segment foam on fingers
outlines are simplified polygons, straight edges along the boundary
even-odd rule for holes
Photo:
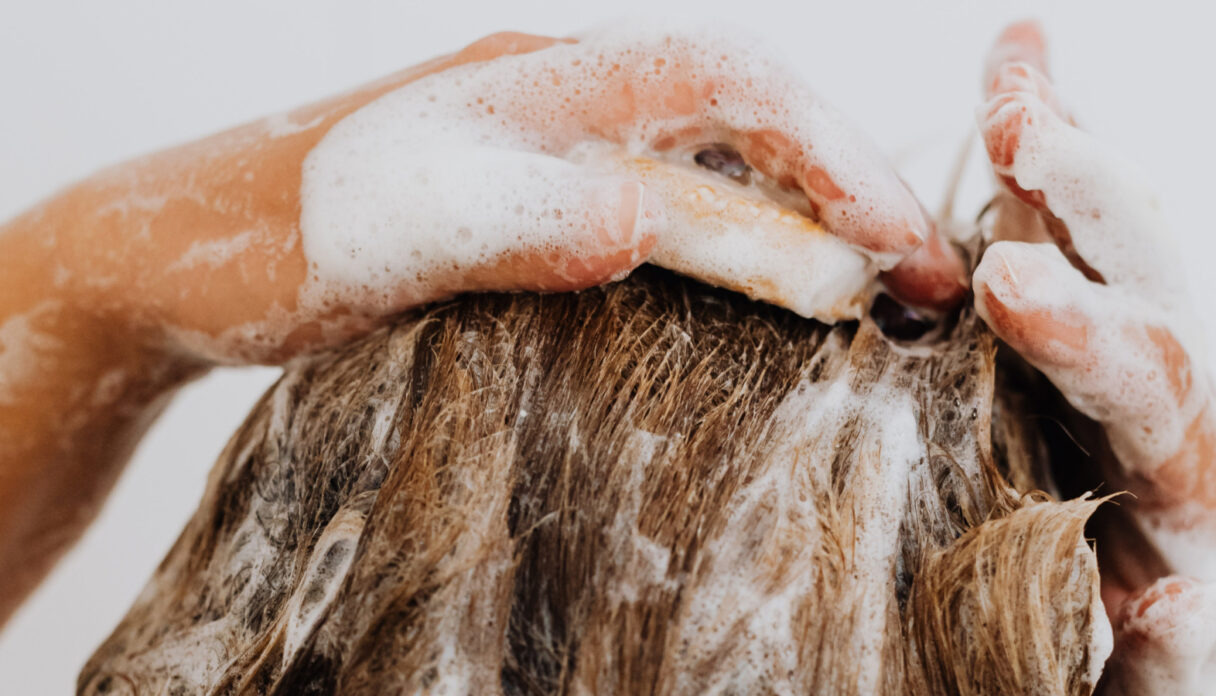
[[[587,207],[580,189],[588,179],[565,160],[578,160],[585,170],[604,169],[578,155],[589,147],[610,145],[630,155],[659,160],[688,160],[697,147],[716,142],[730,143],[781,184],[801,187],[810,206],[829,231],[865,252],[861,262],[838,265],[821,280],[839,282],[852,294],[870,285],[879,269],[890,268],[922,242],[929,226],[918,203],[872,144],[756,43],[721,30],[617,25],[538,50],[460,66],[428,76],[389,93],[348,116],[331,129],[306,159],[301,190],[301,236],[311,270],[308,297],[371,312],[390,311],[460,290],[519,287],[577,287],[598,274],[580,266],[595,262],[578,240],[591,223],[554,217]],[[557,285],[528,281],[518,253],[522,248],[570,258],[570,277]],[[743,252],[774,257],[790,248],[748,249],[742,236],[719,249],[712,266],[726,268]],[[830,319],[837,308],[804,295],[792,309]],[[752,281],[714,275],[700,278],[732,287]],[[645,258],[602,256],[627,269]],[[816,259],[802,259],[805,267],[824,268]],[[749,240],[753,247],[772,241],[762,236]],[[709,254],[703,245],[683,257]],[[651,201],[653,211],[671,201]],[[495,269],[506,272],[495,285]]]
[[[871,252],[886,269],[920,244],[927,234],[928,222],[917,201],[870,139],[808,87],[786,64],[755,41],[718,27],[639,27],[619,25],[593,32],[568,51],[588,54],[562,81],[579,83],[581,93],[572,100],[571,121],[582,137],[606,133],[638,154],[652,154],[717,141],[729,143],[745,155],[749,162],[774,179],[799,186],[814,205],[821,220],[834,234]]]
[[[1025,20],[1008,25],[998,38],[989,53],[984,72],[984,86],[986,95],[990,97],[1002,91],[998,75],[1008,63],[1023,63],[1033,67],[1042,74],[1047,75],[1046,42],[1041,25],[1035,20]]]
[[[359,306],[376,311],[390,311],[467,289],[568,289],[590,285],[627,271],[643,261],[663,221],[659,201],[645,195],[641,184],[621,177],[594,174],[565,161],[549,156],[457,142],[432,143],[430,149],[413,147],[421,144],[354,138],[340,140],[346,146],[337,152],[321,151],[307,161],[304,182],[305,205],[302,217],[305,253],[313,264],[312,301],[340,303],[353,299]],[[498,277],[483,271],[497,267]]]
[[[1180,576],[1168,576],[1129,596],[1115,616],[1116,652],[1108,663],[1111,692],[1120,696],[1146,696],[1166,693],[1187,696],[1207,694],[1216,676],[1216,585]]]
[[[996,331],[1049,377],[1074,406],[1103,425],[1123,472],[1111,472],[1116,487],[1130,487],[1138,496],[1131,504],[1138,524],[1173,568],[1216,580],[1216,564],[1209,553],[1216,523],[1216,408],[1200,357],[1204,355],[1174,243],[1159,202],[1132,164],[1075,126],[1061,105],[1048,78],[1041,30],[1030,24],[1013,25],[996,43],[984,76],[987,101],[976,115],[995,173],[1009,191],[1028,206],[1005,206],[1001,213],[1002,233],[1017,225],[1024,239],[1048,233],[1057,245],[996,244],[976,273],[977,306]],[[1085,345],[1062,356],[1041,350],[1053,336],[1066,335],[1078,326],[1085,327]],[[1030,210],[1039,218],[1027,221]]]
[[[1206,401],[1207,390],[1192,388],[1190,359],[1156,309],[1129,291],[1087,281],[1054,245],[1001,242],[990,246],[974,276],[977,310],[998,335],[1049,377],[1075,408],[1105,425],[1115,452],[1125,467],[1151,478],[1155,469],[1176,454],[1187,440],[1187,428]]]
[[[1125,286],[1166,307],[1185,307],[1185,284],[1180,275],[1176,247],[1159,202],[1131,164],[1061,117],[1060,108],[1044,100],[1031,85],[999,94],[979,109],[977,118],[995,171],[1018,195],[1042,210],[1047,210],[1064,224],[1079,257],[1111,284]]]
[[[1058,368],[1076,368],[1086,360],[1093,349],[1091,340],[1092,320],[1077,294],[1089,292],[1085,279],[1076,272],[1054,245],[998,242],[988,249],[974,274],[977,310],[994,331],[1035,364]]]

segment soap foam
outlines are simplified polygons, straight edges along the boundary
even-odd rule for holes
[[[977,295],[977,308],[986,319],[992,316],[985,299],[989,292],[1016,314],[1044,312],[1057,317],[1075,316],[1084,323],[1085,337],[1081,353],[1067,346],[1046,344],[1044,358],[1030,360],[1059,388],[1073,406],[1086,415],[1106,425],[1116,456],[1127,465],[1144,470],[1173,456],[1182,445],[1187,427],[1203,407],[1209,391],[1201,387],[1189,390],[1181,407],[1177,402],[1170,376],[1162,370],[1163,359],[1159,347],[1150,340],[1143,327],[1173,327],[1170,316],[1141,297],[1137,288],[1093,284],[1072,266],[1055,245],[1001,242],[990,246],[976,275],[976,286],[989,288]]]
[[[710,565],[685,592],[687,609],[679,633],[691,660],[712,655],[718,662],[741,657],[728,683],[699,684],[691,673],[682,691],[752,692],[761,686],[780,693],[798,691],[799,662],[803,648],[796,629],[807,594],[817,594],[823,581],[822,517],[833,513],[819,507],[811,491],[831,489],[832,455],[838,443],[823,433],[836,433],[849,419],[862,419],[866,440],[850,484],[848,512],[856,522],[855,537],[831,542],[849,547],[841,571],[849,577],[847,593],[837,599],[850,604],[833,609],[851,613],[850,638],[830,647],[857,668],[856,693],[879,693],[888,621],[898,620],[892,593],[900,544],[900,525],[908,510],[912,469],[923,462],[925,447],[914,416],[915,408],[908,396],[885,389],[856,392],[845,377],[827,382],[801,381],[783,400],[774,413],[770,437],[775,449],[726,504],[731,519],[720,536],[706,541]],[[745,647],[746,655],[723,654],[724,635],[755,636]],[[755,519],[774,519],[774,527],[757,527]],[[787,569],[775,576],[773,568],[779,565]]]
[[[822,220],[836,231],[904,228],[922,234],[924,224],[914,200],[874,147],[778,62],[753,43],[716,31],[681,29],[677,31],[621,25],[591,33],[575,44],[560,43],[540,51],[462,66],[431,75],[384,95],[336,124],[307,157],[303,170],[301,228],[304,251],[313,271],[308,296],[316,302],[359,300],[383,311],[461,290],[462,275],[519,248],[577,257],[569,238],[590,234],[594,220],[569,220],[557,226],[550,217],[567,217],[587,207],[587,172],[565,160],[589,143],[612,143],[630,156],[662,157],[677,135],[703,143],[726,142],[743,134],[783,135],[803,145],[796,161],[774,163],[794,174],[816,166],[841,195],[821,202]],[[681,265],[673,252],[656,256],[693,274],[703,270],[716,283],[737,272],[753,275],[766,264],[797,265],[788,255],[804,251],[795,245],[758,252],[744,238],[752,232],[736,222],[710,236],[716,239],[684,256],[698,261]],[[877,269],[842,252],[830,251],[831,264],[807,260],[802,276],[835,270],[821,285],[845,283],[851,292],[870,282]],[[820,298],[772,297],[805,314],[817,314],[821,304],[838,305],[840,297]],[[897,253],[871,254],[878,267],[888,268],[899,260]],[[802,279],[788,290],[803,292],[809,283]],[[692,231],[684,225],[678,237],[689,240]]]
[[[0,324],[0,405],[8,406],[19,404],[21,399],[20,391],[39,376],[44,365],[43,354],[60,349],[63,343],[53,335],[39,330],[35,323],[44,317],[52,316],[63,307],[61,302],[48,300],[37,304],[27,312],[10,316]]]
[[[1111,666],[1110,692],[1119,696],[1138,696],[1152,694],[1168,694],[1182,696],[1199,696],[1211,693],[1211,686],[1216,677],[1216,584],[1197,582],[1188,578],[1170,576],[1159,580],[1138,596],[1130,598],[1117,619],[1118,632],[1122,638],[1116,657]]]
[[[1066,123],[1044,105],[1027,100],[1033,122],[1023,128],[1014,159],[1008,170],[1022,189],[1042,191],[1049,209],[1067,225],[1078,254],[1103,275],[1109,284],[1134,288],[1140,294],[1170,308],[1186,297],[1185,284],[1179,272],[1178,251],[1158,198],[1143,181],[1134,166],[1087,133]]]
[[[666,225],[649,260],[668,269],[784,307],[804,316],[829,321],[858,318],[864,313],[877,289],[877,267],[869,258],[831,234],[798,210],[796,204],[779,205],[754,187],[743,186],[720,176],[695,169],[690,155],[685,163],[658,164],[648,158],[626,156],[610,148],[607,152],[582,153],[578,160],[587,166],[637,176],[667,204]]]

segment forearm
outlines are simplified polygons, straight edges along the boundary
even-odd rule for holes
[[[16,222],[50,253],[46,260],[58,274],[57,283],[73,294],[82,310],[107,320],[121,322],[161,343],[165,349],[221,362],[273,363],[309,344],[317,309],[301,307],[300,294],[309,270],[300,239],[300,191],[303,163],[310,152],[335,123],[370,100],[434,68],[426,64],[353,91],[287,113],[266,118],[171,149],[110,167],[64,190]]]
[[[428,65],[287,115],[256,122],[174,149],[112,167],[66,189],[0,228],[0,626],[93,519],[142,434],[179,386],[218,361],[274,362],[313,338],[313,327],[299,317],[298,297],[308,269],[298,240],[300,169],[305,156],[336,120],[380,94],[432,68]]]
[[[139,439],[177,387],[217,362],[272,362],[319,342],[317,325],[299,308],[299,293],[308,271],[299,240],[299,192],[302,162],[337,120],[389,90],[445,66],[482,58],[475,53],[439,59],[338,97],[110,168],[64,190],[0,228],[0,626],[92,520]]]
[[[174,388],[201,369],[197,364],[164,355],[118,325],[84,312],[64,279],[65,271],[55,253],[55,238],[64,231],[49,228],[46,217],[34,212],[0,229],[0,625],[4,622],[94,516],[138,438]]]

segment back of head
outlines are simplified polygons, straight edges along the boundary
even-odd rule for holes
[[[645,270],[617,285],[577,295],[470,296],[418,314],[346,348],[292,365],[231,441],[214,470],[199,510],[142,595],[81,675],[81,692],[256,693],[912,693],[1089,693],[1105,653],[1093,555],[1081,536],[1092,502],[1059,503],[1041,493],[1040,434],[1019,415],[1019,395],[997,377],[993,339],[967,315],[933,346],[894,345],[870,322],[831,328],[657,271]]]

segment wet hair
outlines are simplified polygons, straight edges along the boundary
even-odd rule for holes
[[[328,694],[433,693],[519,694],[884,693],[921,694],[1090,693],[1103,657],[1096,566],[1082,533],[1094,501],[1057,502],[1044,492],[1044,440],[1013,377],[998,370],[993,337],[967,313],[931,345],[898,346],[869,321],[829,327],[655,270],[644,269],[622,283],[573,295],[474,295],[412,314],[350,346],[291,364],[232,439],[214,468],[199,509],[126,617],[82,670],[79,692]]]

